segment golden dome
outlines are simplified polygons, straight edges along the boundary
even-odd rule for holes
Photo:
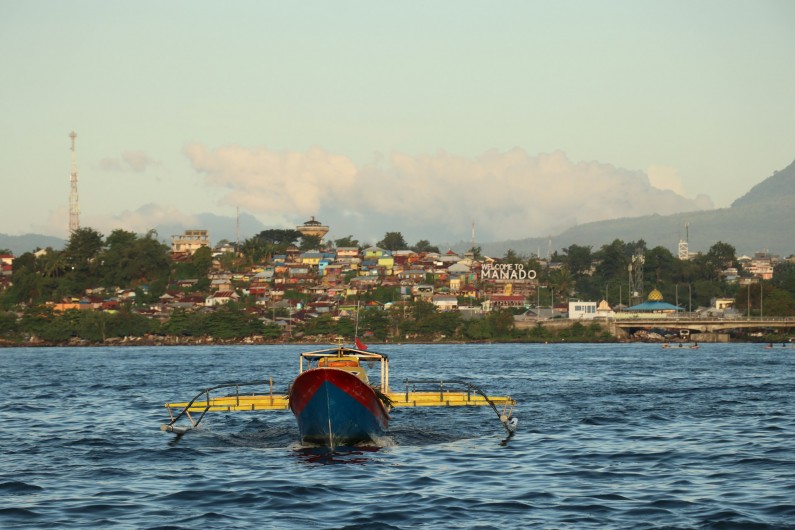
[[[657,289],[656,288],[652,290],[648,296],[647,300],[651,302],[658,302],[663,300],[663,296],[661,292]]]

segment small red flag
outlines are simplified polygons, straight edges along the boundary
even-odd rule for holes
[[[355,339],[355,345],[357,349],[365,351],[367,350],[367,345],[362,342],[357,336]]]

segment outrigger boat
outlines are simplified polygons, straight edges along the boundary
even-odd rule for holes
[[[491,406],[510,437],[515,431],[518,421],[512,414],[516,401],[508,396],[489,396],[474,384],[464,381],[405,380],[405,390],[394,392],[389,387],[389,360],[387,355],[358,348],[340,346],[300,353],[299,373],[285,394],[273,394],[273,380],[223,384],[200,391],[190,402],[165,403],[170,417],[169,423],[161,425],[161,430],[181,435],[198,427],[208,412],[223,412],[291,409],[296,418],[302,443],[332,447],[375,442],[387,432],[391,409],[395,407],[424,407]],[[373,365],[377,362],[380,368],[379,385],[371,385],[365,364]],[[240,390],[249,387],[266,387],[267,393],[245,393]],[[216,396],[220,391],[227,394]]]

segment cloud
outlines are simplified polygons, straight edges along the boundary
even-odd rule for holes
[[[142,151],[126,151],[121,154],[120,158],[107,157],[100,160],[99,167],[104,171],[113,172],[132,171],[138,173],[144,172],[151,166],[156,166],[161,164],[150,157]]]
[[[228,189],[227,194],[221,199],[220,204],[233,206],[274,219],[297,216],[304,217],[318,212],[324,203],[342,202],[356,181],[357,169],[351,160],[344,156],[331,154],[316,147],[306,152],[276,152],[263,148],[249,149],[238,146],[229,146],[210,151],[200,144],[190,144],[183,150],[196,171],[205,175],[207,185]]]
[[[437,242],[467,240],[470,236],[472,221],[476,223],[479,241],[492,241],[554,234],[576,224],[622,217],[672,213],[712,208],[709,198],[687,199],[676,191],[683,189],[674,169],[653,167],[654,182],[672,189],[662,189],[652,184],[647,174],[598,162],[573,162],[561,151],[532,156],[518,148],[507,151],[492,150],[475,157],[465,157],[443,151],[415,156],[397,152],[358,167],[349,158],[314,148],[306,152],[275,152],[264,147],[250,148],[231,146],[211,150],[200,144],[190,144],[183,150],[196,171],[204,175],[207,185],[225,190],[220,204],[239,206],[269,223],[287,220],[302,222],[312,214],[331,227],[333,238],[351,234],[363,241],[376,242],[386,231],[401,231],[410,243],[422,238]]]
[[[159,164],[141,151],[129,151],[122,153],[122,160],[134,171],[139,173],[145,171],[150,166]]]
[[[684,188],[681,180],[675,168],[666,166],[650,166],[647,170],[648,177],[650,182],[653,187],[663,190],[670,190],[680,195],[684,195]]]

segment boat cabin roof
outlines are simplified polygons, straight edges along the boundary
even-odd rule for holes
[[[389,388],[389,372],[387,355],[339,345],[335,347],[301,353],[300,360],[299,373],[304,372],[304,359],[308,363],[307,369],[311,368],[314,362],[318,368],[334,368],[350,372],[364,381],[368,382],[367,372],[361,362],[380,362],[380,381],[381,391],[387,392]]]
[[[342,346],[327,348],[319,350],[301,353],[301,357],[311,361],[326,357],[351,357],[366,361],[387,360],[388,355]]]

